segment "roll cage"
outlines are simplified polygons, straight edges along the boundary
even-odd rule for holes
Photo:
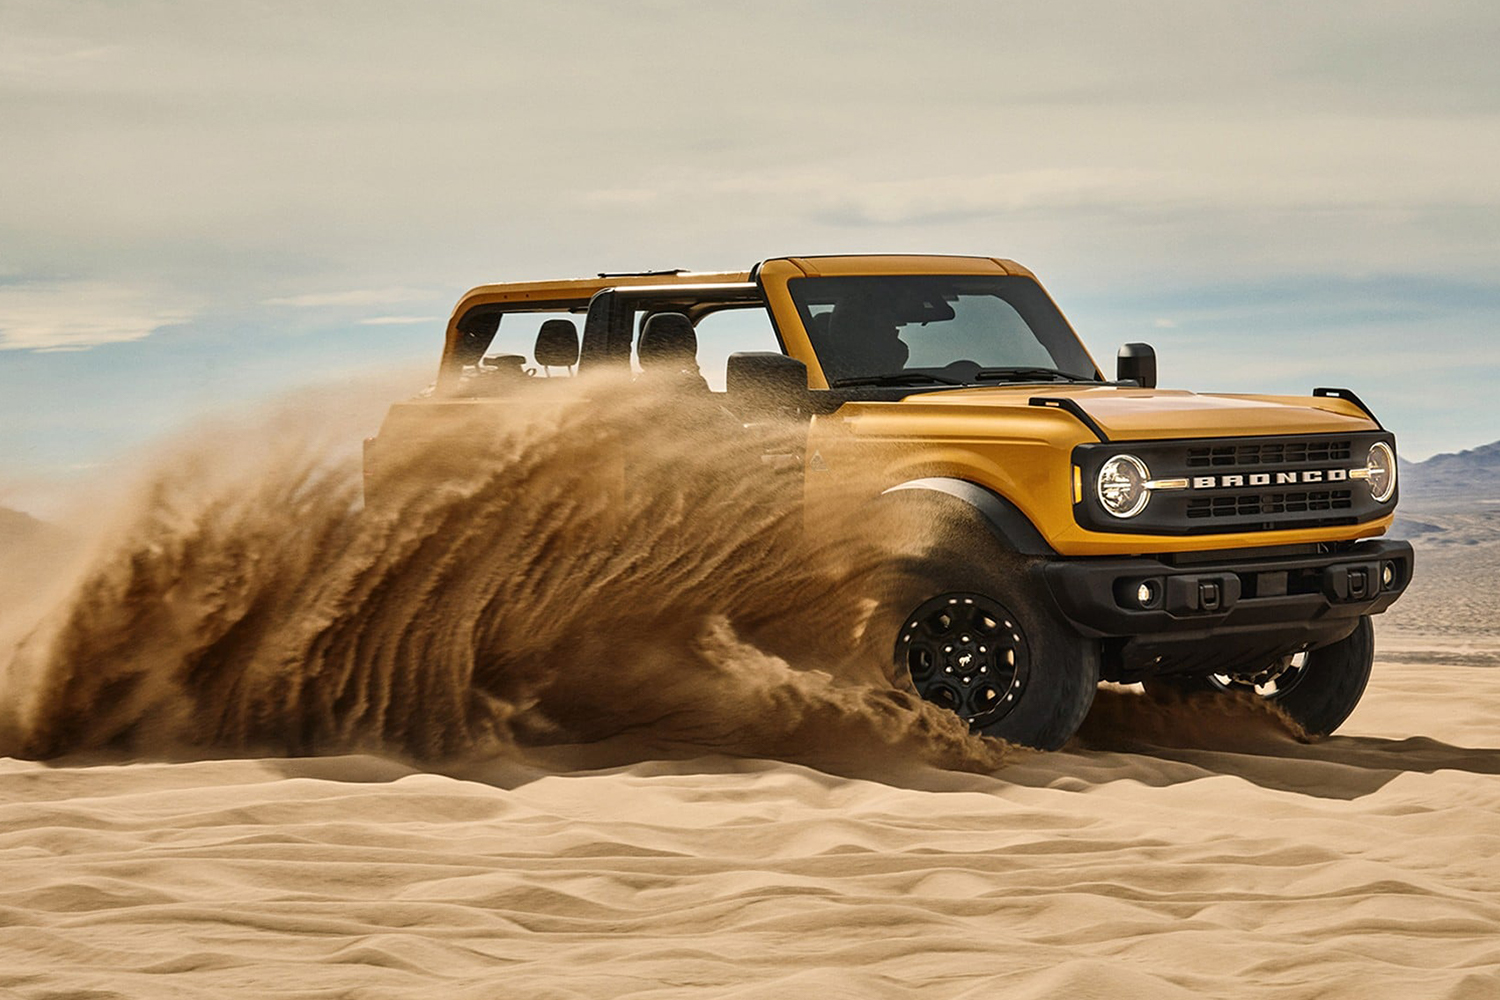
[[[494,341],[504,315],[515,313],[571,313],[584,316],[579,363],[581,373],[628,366],[640,324],[654,313],[670,311],[685,313],[695,325],[706,315],[724,309],[763,307],[782,353],[806,365],[809,388],[827,390],[830,384],[787,290],[787,281],[803,276],[928,274],[935,275],[1007,275],[1035,280],[1030,271],[1011,261],[995,258],[918,255],[853,255],[826,257],[786,257],[766,259],[747,272],[690,272],[678,270],[601,274],[589,279],[479,286],[463,296],[450,319],[437,385],[441,392],[459,384],[465,367],[477,364]],[[908,386],[889,392],[879,389],[856,393],[861,397],[898,397],[920,389]]]

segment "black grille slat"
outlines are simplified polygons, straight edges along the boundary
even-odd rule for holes
[[[1353,453],[1352,441],[1347,440],[1304,442],[1277,442],[1189,447],[1186,451],[1186,467],[1190,469],[1253,466],[1290,466],[1348,461]]]
[[[1353,509],[1353,494],[1349,489],[1268,493],[1228,494],[1219,496],[1190,498],[1186,506],[1186,517],[1194,519],[1221,517],[1240,517]]]

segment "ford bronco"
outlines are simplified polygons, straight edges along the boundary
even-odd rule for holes
[[[804,500],[811,510],[845,469],[878,470],[878,495],[913,516],[945,519],[945,541],[904,568],[880,594],[863,635],[889,661],[893,681],[956,713],[978,732],[1039,748],[1059,748],[1080,727],[1100,680],[1142,684],[1153,691],[1250,692],[1273,702],[1312,736],[1331,733],[1352,711],[1366,686],[1374,653],[1371,619],[1401,596],[1414,570],[1410,544],[1381,538],[1391,524],[1398,494],[1395,440],[1353,391],[1316,387],[1306,396],[1200,394],[1157,388],[1155,354],[1147,344],[1126,344],[1108,379],[1031,272],[997,257],[893,256],[778,257],[743,272],[602,274],[592,279],[483,285],[464,295],[451,316],[435,389],[427,398],[396,405],[365,453],[374,484],[384,441],[399,437],[434,403],[491,403],[498,387],[531,380],[524,355],[488,355],[502,321],[537,324],[533,363],[548,372],[669,371],[706,394],[697,359],[700,332],[730,316],[757,321],[771,349],[728,354],[719,398],[730,412],[774,408],[805,421]]]

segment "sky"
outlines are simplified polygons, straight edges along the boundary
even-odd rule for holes
[[[451,304],[472,284],[656,268],[743,269],[766,257],[841,252],[964,252],[1013,258],[1035,270],[1104,367],[1123,341],[1154,343],[1164,386],[1210,391],[1303,393],[1320,384],[1354,388],[1416,459],[1500,440],[1500,58],[1500,6],[1490,2],[1252,2],[1053,0],[1045,3],[925,2],[527,2],[0,1],[0,504],[40,511],[70,478],[116,467],[149,441],[215,413],[311,385],[409,369],[413,393],[432,376]]]

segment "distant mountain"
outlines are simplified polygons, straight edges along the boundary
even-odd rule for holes
[[[1500,500],[1500,441],[1469,450],[1436,455],[1420,463],[1401,463],[1401,492],[1403,499],[1419,500],[1434,499],[1473,500]]]
[[[1424,545],[1444,547],[1500,544],[1500,441],[1481,447],[1456,453],[1439,454],[1421,463],[1401,463],[1401,500],[1391,534]]]
[[[0,549],[41,541],[56,529],[42,521],[25,513],[0,506]]]

